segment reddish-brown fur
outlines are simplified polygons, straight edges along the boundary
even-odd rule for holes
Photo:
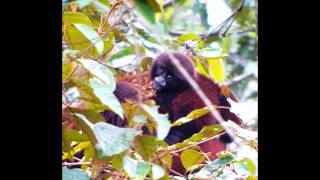
[[[190,86],[180,90],[179,89],[166,92],[157,92],[156,102],[160,105],[160,113],[169,113],[170,120],[173,122],[182,117],[184,117],[194,110],[205,107],[205,105],[195,91]],[[197,72],[191,59],[184,55],[179,53],[173,53],[174,55],[180,63],[186,70],[200,87],[205,94],[214,105],[230,107],[230,105],[222,93],[219,85],[212,80],[202,75]],[[171,128],[167,141],[171,143],[170,138],[171,133],[174,137],[177,131],[181,134],[188,134],[180,140],[183,140],[189,137],[193,134],[200,131],[205,126],[219,123],[210,113],[204,116],[183,125]],[[155,72],[157,66],[163,66],[174,73],[175,76],[185,81],[186,80],[177,69],[167,54],[163,53],[155,59],[151,73],[151,78],[154,79],[156,75]],[[200,145],[201,151],[207,153],[209,158],[212,160],[216,159],[216,153],[226,149],[226,144],[217,139],[213,139]],[[219,111],[222,117],[226,120],[231,120],[242,126],[242,120],[236,115],[229,111],[229,109],[220,109]],[[173,162],[172,169],[180,173],[184,173],[185,171],[180,161],[179,157],[175,156]]]

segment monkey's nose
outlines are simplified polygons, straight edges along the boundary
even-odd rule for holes
[[[160,77],[155,77],[155,82],[156,82],[162,86],[164,86],[162,87],[166,86],[166,82],[164,78]]]

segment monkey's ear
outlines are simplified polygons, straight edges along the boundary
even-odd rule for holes
[[[220,90],[221,88],[221,92],[225,97],[229,98],[234,101],[239,103],[240,101],[232,91],[232,90],[225,85],[221,85]]]

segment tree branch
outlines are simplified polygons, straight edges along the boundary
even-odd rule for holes
[[[180,152],[190,148],[198,145],[211,140],[216,138],[222,135],[227,133],[228,132],[223,132],[219,134],[209,138],[202,141],[200,141],[185,147],[174,151],[171,151],[170,154],[172,154]]]
[[[93,163],[91,162],[79,162],[71,163],[65,162],[61,164],[64,166],[73,166],[86,165],[90,165]]]
[[[199,34],[199,35],[204,42],[206,40],[208,36],[210,36],[219,35],[221,32],[222,36],[224,37],[227,32],[230,28],[236,17],[241,11],[243,7],[245,0],[242,0],[238,8],[227,18],[222,22],[214,29],[208,32],[209,33]],[[179,36],[185,34],[181,32],[169,32],[170,35],[175,36]],[[228,25],[224,32],[222,34],[221,31],[226,25],[227,25]],[[231,23],[228,22],[230,22],[231,19]],[[171,1],[170,3],[172,3]],[[229,26],[228,24],[229,23]]]
[[[254,75],[253,73],[244,73],[242,74],[238,76],[237,76],[230,81],[228,81],[224,83],[226,86],[230,86],[240,82],[245,79],[250,77]]]
[[[126,66],[126,65],[118,67],[114,67],[105,63],[104,62],[99,60],[99,59],[91,57],[89,58],[103,65],[108,67],[119,71],[125,72],[127,72],[119,68]]]
[[[64,83],[68,82],[68,81],[71,76],[76,70],[78,68],[79,64],[76,65],[76,66],[67,77],[63,82]]]

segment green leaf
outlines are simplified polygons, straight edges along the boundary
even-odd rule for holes
[[[62,170],[62,180],[88,180],[90,179],[87,173],[86,172],[82,170],[77,168],[71,169],[69,169],[65,167],[63,167]]]
[[[141,14],[149,23],[154,24],[155,24],[155,13],[151,5],[144,0],[136,0],[136,7],[137,9]]]
[[[106,87],[105,91],[112,92],[115,90],[116,86],[116,83],[113,74],[109,68],[105,66],[94,60],[88,59],[80,59],[76,61],[78,61],[83,65],[85,69],[87,69],[90,73],[94,75],[101,80],[102,80]]]
[[[63,15],[63,20],[65,23],[72,24],[83,24],[89,26],[89,27],[92,26],[92,23],[88,16],[80,12],[64,12]]]
[[[144,58],[141,62],[141,66],[143,69],[143,71],[148,71],[150,69],[152,62],[153,59],[151,57],[148,57]]]
[[[101,38],[95,30],[94,30],[90,27],[86,25],[82,24],[74,24],[74,25],[87,39],[91,41],[92,45],[93,43],[97,51],[99,56],[101,56],[103,52],[104,48],[104,44]]]
[[[188,34],[184,34],[180,36],[177,40],[179,42],[184,45],[183,43],[187,41],[194,41],[197,45],[197,47],[202,48],[203,48],[204,44],[201,38],[199,38],[201,37],[193,33],[186,33]]]
[[[67,63],[63,65],[62,68],[62,81],[66,80],[66,79],[70,74],[73,70],[75,66],[74,65],[73,63]]]
[[[156,164],[152,163],[152,179],[158,179],[162,178],[165,174],[165,170],[160,166]]]
[[[258,180],[258,176],[249,176],[245,178],[247,179],[245,180]]]
[[[89,55],[92,56],[96,57],[99,56],[98,50],[94,47],[99,47],[99,50],[103,50],[103,46],[100,45],[102,44],[103,45],[103,42],[100,37],[98,37],[96,32],[95,31],[91,29],[90,33],[92,31],[93,31],[92,34],[96,34],[94,37],[94,39],[89,39],[74,25],[69,25],[71,26],[67,26],[66,35],[64,36],[65,40],[69,44],[71,49],[81,51],[79,52],[84,52],[88,50]],[[95,46],[93,46],[93,41],[95,44]],[[91,48],[90,50],[87,48]],[[87,25],[82,25],[85,26]]]
[[[86,148],[89,147],[90,143],[89,141],[84,141],[86,142],[81,142],[76,146],[74,148],[75,151],[77,152],[81,151]]]
[[[112,60],[121,58],[126,56],[135,54],[135,50],[134,47],[130,46],[126,48],[119,51],[119,52],[112,54],[112,55],[109,61],[113,61]]]
[[[171,127],[178,126],[186,123],[203,116],[207,114],[209,111],[210,110],[206,107],[198,109],[196,109],[191,112],[185,117],[183,117],[179,119],[173,123],[172,122]]]
[[[102,36],[102,40],[104,41],[104,45],[103,54],[107,53],[107,52],[111,51],[111,50],[114,46],[114,35],[112,34],[107,34]]]
[[[87,6],[93,1],[95,0],[76,0],[75,2],[77,3],[80,9],[81,9]]]
[[[146,32],[144,29],[136,27],[133,27],[133,28],[135,31],[136,32],[146,40],[152,43],[157,43],[157,42],[156,38],[150,35],[150,33]]]
[[[143,161],[139,161],[131,158],[127,156],[123,158],[123,167],[124,169],[132,179],[137,180],[144,180],[144,179],[147,175],[149,172],[151,168],[151,165],[147,162]]]
[[[144,160],[148,160],[154,156],[154,155],[157,151],[157,149],[161,147],[166,148],[168,145],[163,141],[158,140],[153,136],[147,135],[143,135],[141,136],[136,136],[135,140],[134,141],[134,147],[135,149]]]
[[[64,153],[62,157],[62,160],[68,159],[72,159],[73,157],[72,153],[73,154],[75,153],[72,148],[71,145],[71,140],[67,138],[66,133],[67,131],[65,127],[63,125],[62,132],[62,150]]]
[[[155,12],[162,12],[163,8],[162,9],[163,1],[164,0],[147,0],[148,3],[152,8]]]
[[[224,51],[225,52],[229,52],[232,47],[233,43],[233,38],[230,36],[226,36],[223,41],[222,48]]]
[[[103,3],[96,0],[94,0],[93,3],[94,7],[96,8],[98,12],[103,13],[105,13],[107,9],[108,10],[109,9],[107,5]]]
[[[237,172],[239,171],[243,172],[243,174],[251,175],[255,175],[256,173],[256,167],[254,163],[249,159],[248,158],[244,158],[240,160],[234,162],[235,168]]]
[[[181,143],[178,143],[174,145],[170,146],[170,150],[177,150],[183,148],[200,141],[203,140],[208,139],[212,137],[217,135],[223,131],[225,129],[220,125],[216,124],[216,125],[207,126],[202,128],[202,130],[198,133],[195,134]]]
[[[104,110],[108,108],[104,105],[102,103],[99,99],[94,93],[92,88],[85,82],[73,79],[74,83],[78,90],[80,95],[80,98],[84,104],[85,108],[99,113]]]
[[[84,134],[82,134],[79,132],[75,130],[67,130],[69,131],[65,130],[67,131],[63,131],[63,135],[66,140],[71,141],[78,141],[76,142],[84,141],[88,141],[88,137]]]
[[[205,178],[209,177],[213,178],[214,177],[214,173],[218,168],[223,166],[229,163],[235,159],[236,158],[232,155],[217,159],[206,165],[198,172],[194,175],[198,178]]]
[[[146,114],[147,114],[149,118],[153,119],[157,124],[157,138],[161,140],[166,139],[164,138],[168,135],[170,128],[170,122],[168,118],[168,114],[160,114],[157,109],[158,109],[158,106],[148,106],[144,104],[140,107],[142,107]]]
[[[97,140],[92,128],[93,124],[88,120],[86,118],[84,115],[75,113],[74,115],[73,121],[76,125],[89,139],[92,144],[96,144],[97,142]]]
[[[195,150],[191,149],[186,149],[188,150],[183,151],[180,156],[180,159],[185,169],[187,169],[192,166],[198,164],[199,164],[204,161],[206,157],[201,153]]]
[[[93,161],[91,160],[95,158],[95,149],[93,145],[92,144],[91,142],[89,146],[88,144],[88,147],[84,149],[84,157],[85,157],[83,161],[86,162]]]
[[[123,168],[123,164],[122,161],[123,163],[123,158],[126,154],[126,152],[125,152],[118,154],[114,156],[113,157],[111,161],[112,165],[112,167],[119,171],[120,170]]]
[[[91,86],[94,90],[94,94],[101,100],[103,104],[108,106],[111,110],[117,114],[123,119],[124,119],[123,110],[121,105],[119,101],[115,95],[113,93],[106,91],[107,87],[99,79],[95,78],[91,79],[90,80],[90,84]]]
[[[89,72],[97,77],[98,78],[91,78],[90,81],[90,85],[93,89],[93,93],[98,97],[101,102],[114,112],[119,115],[123,120],[123,117],[124,119],[122,106],[117,98],[113,93],[116,87],[116,83],[113,75],[109,68],[106,67],[93,60],[87,59],[88,60],[81,59],[83,60],[78,60]]]
[[[72,107],[72,111],[78,113],[82,114],[82,115],[86,116],[86,117],[90,122],[94,123],[101,122],[105,122],[105,120],[103,116],[99,113],[95,112],[91,110],[84,110],[73,108]]]
[[[132,143],[134,139],[136,131],[134,129],[130,128],[119,128],[110,124],[102,122],[99,122],[94,125],[93,129],[98,141],[98,144],[96,144],[96,148],[98,151],[98,155],[100,158],[115,155],[127,150]]]
[[[197,57],[198,56],[199,56],[203,58],[223,58],[228,56],[225,54],[223,49],[221,48],[204,48],[200,50],[196,50]]]

